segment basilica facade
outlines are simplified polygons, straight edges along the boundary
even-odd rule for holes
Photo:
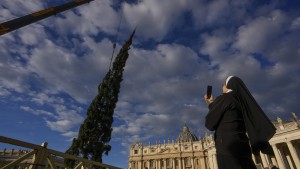
[[[208,135],[206,134],[204,138],[200,139],[191,132],[186,124],[185,124],[182,131],[176,140],[165,140],[162,142],[159,141],[154,144],[143,145],[142,143],[131,144],[129,158],[129,169],[218,169],[216,158],[216,152],[214,140],[212,135]],[[274,165],[282,169],[300,169],[300,122],[295,113],[292,113],[292,120],[288,121],[284,121],[279,118],[275,121],[273,123],[277,130],[273,138],[269,141],[274,151],[275,156],[271,157],[262,153],[258,156],[252,156],[257,168],[268,168],[270,164]]]

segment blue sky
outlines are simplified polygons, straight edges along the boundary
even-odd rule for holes
[[[148,144],[149,140],[153,144],[158,140],[176,139],[185,122],[196,135],[203,136],[207,130],[204,126],[204,118],[207,112],[207,106],[203,99],[207,84],[212,84],[214,97],[221,94],[221,86],[227,75],[235,75],[241,77],[271,120],[275,120],[277,116],[285,120],[291,120],[291,112],[295,112],[300,117],[300,106],[298,102],[300,91],[300,9],[299,2],[274,0],[266,1],[242,0],[237,1],[223,0],[146,0],[136,1],[116,0],[97,0],[23,28],[0,37],[0,135],[38,144],[47,141],[50,148],[64,152],[71,144],[70,140],[77,136],[78,128],[86,116],[86,109],[96,93],[98,85],[108,70],[112,47],[121,16],[123,17],[117,42],[117,51],[137,25],[137,30],[125,69],[117,106],[114,114],[113,135],[111,142],[112,150],[104,159],[104,163],[127,168],[129,146],[137,142]],[[2,22],[69,1],[49,0],[0,0],[0,21]],[[9,147],[1,142],[0,148]]]

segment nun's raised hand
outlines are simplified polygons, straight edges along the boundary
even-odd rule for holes
[[[213,96],[212,94],[210,98],[207,98],[207,95],[205,93],[204,97],[204,101],[205,99],[206,103],[210,104],[211,103],[214,101]]]

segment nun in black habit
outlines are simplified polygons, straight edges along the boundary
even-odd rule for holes
[[[274,155],[273,150],[268,142],[276,132],[276,130],[274,126],[250,93],[246,86],[240,78],[233,76],[229,76],[223,84],[223,94],[219,96],[214,100],[212,96],[209,99],[205,94],[204,98],[209,104],[209,111],[206,117],[205,126],[210,130],[215,132],[214,136],[217,154],[217,160],[219,169],[256,169],[254,162],[253,162],[251,153],[258,155],[260,151],[265,154]]]

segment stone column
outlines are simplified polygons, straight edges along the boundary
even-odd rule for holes
[[[279,168],[282,169],[286,169],[286,168],[283,161],[283,156],[282,158],[281,154],[279,154],[278,150],[276,146],[277,145],[272,145],[272,148],[274,152],[278,165]]]
[[[300,161],[295,149],[294,146],[293,146],[291,141],[287,141],[287,144],[293,160],[296,166],[296,168],[299,168],[300,169]]]
[[[269,155],[265,154],[266,159],[267,163],[268,164],[272,163],[271,158],[270,159]]]
[[[150,169],[150,159],[149,161],[148,159],[147,164],[148,169]]]
[[[142,169],[142,165],[140,160],[138,161],[137,162],[137,169]]]
[[[289,155],[290,154],[286,155],[286,158],[288,162],[288,164],[290,168],[290,169],[294,169],[294,168],[291,156]]]
[[[216,154],[213,154],[213,159],[214,169],[218,169],[217,159]]]
[[[209,162],[209,166],[211,166],[208,168],[213,169],[213,156],[211,154],[208,158]]]
[[[195,158],[193,157],[191,157],[191,161],[192,169],[195,169],[194,164],[195,166]]]
[[[290,156],[288,156],[284,153],[282,148],[279,148],[278,150],[282,158],[285,168],[290,169],[289,164],[288,157]]]
[[[199,162],[198,158],[194,157],[194,162],[193,160],[194,164],[194,169],[197,169],[198,167]],[[198,159],[198,164],[197,162]]]
[[[260,152],[261,160],[262,158],[263,167],[268,167],[268,164],[266,159],[265,154],[264,154]]]
[[[182,162],[183,166],[182,164],[182,169],[183,169],[187,168],[185,166],[185,158],[182,158]]]
[[[299,147],[295,146],[294,147],[298,156],[300,156],[300,145]],[[299,141],[299,143],[300,143],[300,142]]]
[[[132,162],[130,160],[129,162],[128,166],[129,164],[128,168],[131,169],[132,169]]]
[[[181,156],[178,160],[179,162],[179,169],[183,169],[182,164],[181,158],[182,160]]]
[[[172,162],[173,167],[171,168],[176,169],[175,162],[176,158],[174,158],[173,157]]]
[[[271,160],[272,164],[278,166],[278,164],[275,157],[271,157]]]
[[[205,157],[204,156],[200,156],[199,161],[198,168],[202,167],[200,168],[207,168],[207,163],[206,165]],[[199,167],[199,166],[200,166],[200,167]]]
[[[161,164],[161,159],[158,159],[158,169],[162,169]]]
[[[155,162],[156,169],[159,169],[158,163],[158,159],[156,159]]]

